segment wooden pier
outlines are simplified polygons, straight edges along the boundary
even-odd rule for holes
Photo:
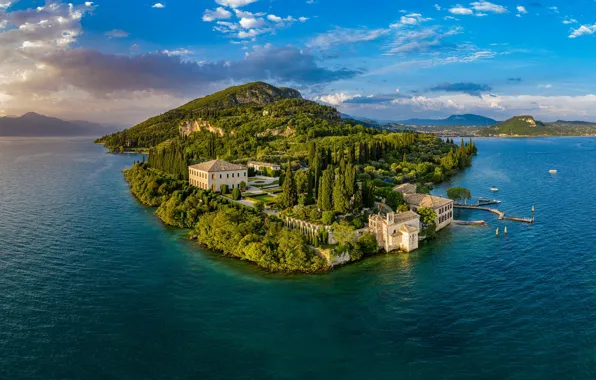
[[[509,217],[505,216],[505,213],[499,210],[482,206],[478,204],[474,205],[456,204],[458,203],[454,204],[454,208],[463,209],[480,210],[490,212],[497,215],[499,220],[506,220],[513,221],[530,224],[534,223],[534,218],[527,218]]]

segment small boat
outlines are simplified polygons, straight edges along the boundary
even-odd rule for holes
[[[558,171],[556,170],[549,170],[549,173],[552,174],[557,174]]]
[[[498,192],[500,190],[495,186],[494,186],[490,188],[490,191],[494,192]]]

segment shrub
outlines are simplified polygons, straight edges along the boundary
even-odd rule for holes
[[[234,188],[232,192],[232,199],[237,201],[241,199],[241,194],[240,189],[236,188]]]
[[[326,211],[324,212],[323,212],[321,220],[322,220],[323,224],[327,225],[331,225],[333,222],[335,218],[335,213],[332,211]]]
[[[254,207],[257,212],[263,212],[265,206],[263,202],[262,201],[258,201],[254,203]]]

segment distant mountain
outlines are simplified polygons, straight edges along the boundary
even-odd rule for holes
[[[47,137],[86,136],[100,136],[118,129],[115,127],[107,127],[99,124],[83,121],[65,121],[57,118],[44,116],[34,112],[30,112],[18,117],[0,117],[0,136],[37,137]]]
[[[532,116],[525,115],[523,116],[517,116],[493,126],[482,129],[477,134],[481,136],[571,136],[596,135],[596,123],[585,122],[581,121],[559,121],[551,123],[547,123],[535,120]]]
[[[499,122],[493,119],[478,115],[470,114],[464,114],[462,115],[452,115],[445,119],[411,119],[399,121],[395,123],[417,126],[492,126],[499,123]]]

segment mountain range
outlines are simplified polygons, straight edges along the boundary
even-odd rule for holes
[[[119,127],[109,126],[105,126],[95,123],[84,121],[67,121],[52,117],[41,115],[34,112],[30,112],[18,117],[0,117],[0,136],[29,137],[56,137],[79,136],[99,136],[116,131]]]
[[[479,115],[469,114],[463,114],[461,115],[452,115],[445,119],[420,119],[416,118],[398,121],[397,123],[406,125],[417,126],[490,126],[498,124],[499,122],[493,119]]]
[[[367,118],[363,118],[355,117],[341,113],[342,118],[361,121],[369,125],[376,127],[388,126],[394,129],[401,125],[401,129],[404,129],[404,126],[409,127],[418,126],[422,127],[427,126],[456,126],[479,127],[493,126],[499,123],[499,121],[483,116],[472,114],[452,115],[444,119],[425,119],[415,118],[404,120],[375,120]]]

